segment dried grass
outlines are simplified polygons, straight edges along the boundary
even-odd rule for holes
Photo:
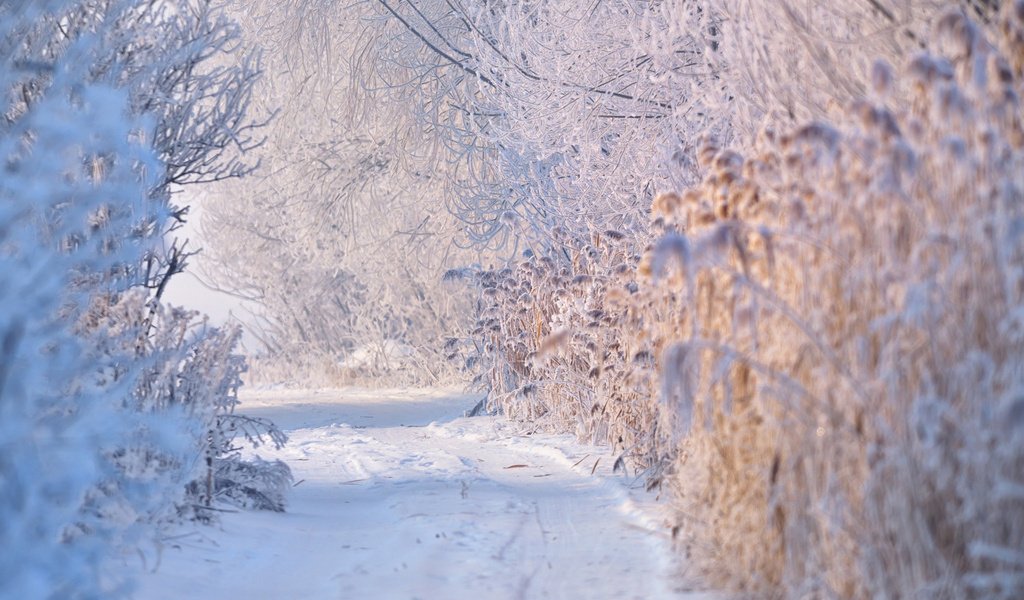
[[[1024,127],[1020,102],[1024,41],[1024,2],[1005,3],[995,42],[958,12],[937,21],[934,37],[945,56],[921,54],[899,70],[879,62],[871,71],[872,95],[854,103],[835,124],[814,122],[779,134],[768,130],[743,154],[707,144],[700,154],[705,176],[699,187],[655,199],[651,240],[595,235],[586,240],[564,235],[565,259],[534,257],[503,271],[476,274],[485,310],[474,336],[493,404],[514,418],[542,421],[616,446],[636,469],[647,469],[653,486],[666,481],[674,492],[680,547],[697,559],[713,582],[760,596],[815,598],[1024,598],[1024,252]]]

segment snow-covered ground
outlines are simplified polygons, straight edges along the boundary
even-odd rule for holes
[[[139,576],[138,599],[305,598],[459,599],[704,598],[703,594],[685,591],[658,502],[630,479],[612,473],[613,458],[606,449],[581,446],[568,437],[525,433],[496,417],[460,417],[478,398],[441,390],[389,392],[357,390],[326,390],[309,392],[265,391],[247,394],[240,409],[247,414],[272,418],[291,436],[284,450],[260,452],[264,458],[281,458],[291,465],[296,479],[287,513],[228,512],[214,527],[191,525],[164,543],[158,567]]]

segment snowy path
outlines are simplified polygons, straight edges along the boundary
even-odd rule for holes
[[[513,426],[494,417],[458,418],[474,399],[436,391],[394,393],[347,390],[310,392],[264,392],[244,398],[244,413],[273,418],[292,437],[287,449],[262,456],[282,458],[291,465],[297,482],[286,514],[258,513],[227,514],[219,527],[191,528],[186,536],[166,543],[158,571],[143,576],[136,596],[141,599],[213,598],[311,598],[458,599],[703,598],[700,594],[679,592],[668,535],[650,508],[640,511],[629,493],[649,498],[641,491],[628,491],[622,477],[610,474],[612,459],[604,449],[579,446],[565,436],[515,436]]]

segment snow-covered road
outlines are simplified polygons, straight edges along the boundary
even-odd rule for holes
[[[567,436],[518,435],[515,426],[495,417],[459,418],[476,399],[448,391],[400,391],[327,390],[314,392],[266,391],[244,396],[242,413],[272,418],[291,435],[289,446],[278,452],[261,451],[263,458],[280,458],[291,464],[296,480],[287,513],[230,513],[216,527],[189,527],[162,549],[159,568],[141,577],[136,597],[145,600],[191,598],[399,599],[662,598],[703,598],[700,593],[682,592],[669,536],[652,496],[627,486],[632,481],[611,473],[613,459],[605,449],[578,445]]]

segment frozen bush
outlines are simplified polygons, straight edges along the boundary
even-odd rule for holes
[[[291,480],[289,468],[279,461],[243,460],[241,451],[245,445],[257,448],[267,444],[279,449],[288,438],[271,422],[237,413],[238,393],[246,366],[244,358],[234,353],[241,331],[211,327],[195,312],[155,304],[137,289],[121,295],[115,304],[94,306],[77,333],[93,343],[98,362],[110,364],[103,373],[135,379],[125,408],[135,428],[129,446],[118,446],[106,452],[117,471],[117,477],[103,483],[89,496],[91,510],[118,514],[143,524],[175,521],[183,515],[207,520],[216,501],[256,508],[283,511],[285,483]],[[177,435],[177,443],[172,445],[158,436]]]
[[[100,379],[101,365],[69,325],[99,286],[93,283],[104,273],[136,258],[139,247],[114,242],[128,237],[143,209],[147,181],[139,173],[160,171],[154,156],[144,145],[132,141],[145,121],[128,118],[128,94],[100,80],[87,85],[89,62],[80,59],[93,49],[88,38],[69,45],[65,56],[44,73],[20,64],[15,47],[32,23],[30,19],[50,7],[43,3],[27,3],[19,14],[0,10],[0,42],[3,46],[0,87],[8,98],[18,89],[31,89],[32,102],[20,105],[5,104],[5,118],[0,128],[0,151],[6,167],[0,187],[0,298],[6,307],[0,320],[0,527],[0,545],[7,549],[0,558],[0,573],[6,593],[19,597],[101,597],[98,568],[111,527],[98,516],[79,513],[87,491],[110,472],[101,450],[124,439],[131,429],[118,409],[119,399],[130,391],[124,382]],[[73,525],[93,531],[94,535],[61,541]],[[89,167],[99,161],[104,165],[101,177]]]
[[[138,3],[37,0],[0,5],[0,156],[5,166],[0,188],[0,299],[6,307],[0,325],[0,544],[8,551],[0,555],[0,571],[5,593],[19,597],[116,597],[125,588],[100,572],[105,557],[116,548],[138,543],[172,512],[201,454],[204,416],[213,414],[211,393],[201,398],[189,393],[181,379],[205,376],[214,388],[222,384],[213,368],[190,370],[188,364],[219,364],[230,373],[232,336],[213,332],[186,337],[180,314],[163,314],[158,299],[168,278],[183,267],[184,251],[163,238],[185,212],[170,203],[170,186],[209,176],[239,174],[239,166],[226,158],[230,146],[244,141],[244,81],[232,70],[200,78],[197,66],[227,42],[206,4]]]

